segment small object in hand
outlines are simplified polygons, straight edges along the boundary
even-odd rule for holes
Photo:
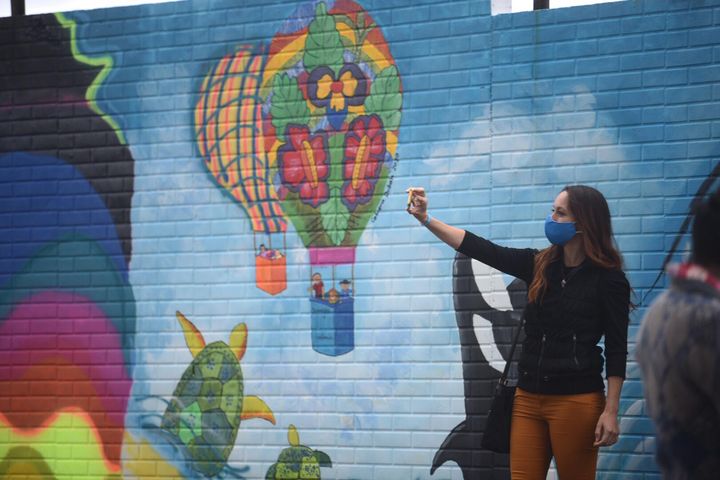
[[[422,187],[411,187],[406,190],[408,193],[407,208],[410,208],[411,205],[414,205],[412,201],[415,193],[416,192],[424,193],[424,188]]]
[[[415,190],[411,187],[406,190],[408,192],[407,207],[408,209],[411,205],[414,191],[413,193],[413,190]]]

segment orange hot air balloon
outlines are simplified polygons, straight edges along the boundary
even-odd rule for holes
[[[287,285],[286,273],[285,238],[287,223],[270,178],[269,166],[265,150],[263,126],[262,103],[259,95],[266,57],[261,47],[244,45],[220,60],[204,79],[194,114],[195,133],[199,150],[205,165],[215,182],[247,212],[252,223],[256,268],[256,287],[274,296],[285,290]],[[283,232],[283,249],[273,249],[271,234]],[[259,233],[269,236],[268,246],[262,243],[258,246],[256,237]]]

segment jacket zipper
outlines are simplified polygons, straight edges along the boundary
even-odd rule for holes
[[[579,370],[579,361],[577,357],[577,336],[576,332],[573,332],[573,362],[576,368]],[[567,281],[583,266],[581,265],[574,270],[570,273],[566,279],[563,279],[561,295],[561,299],[563,299],[565,294],[565,288]]]
[[[577,349],[576,351],[577,343],[577,337],[576,333],[573,333],[573,361],[575,365],[575,366],[579,371],[580,365],[579,367],[579,362],[577,356]]]
[[[541,346],[540,353],[538,360],[537,366],[536,385],[537,389],[539,389],[540,383],[541,372],[541,368],[544,352],[546,340],[546,334],[543,334],[541,342]]]
[[[547,334],[543,333],[541,344],[540,354],[538,360],[537,366],[536,385],[539,390],[540,379],[541,375],[541,368],[544,352],[546,340],[546,335]],[[561,284],[561,300],[564,296],[565,292],[565,287],[569,279],[572,278],[579,269],[583,267],[580,265],[572,271],[567,277],[562,279]],[[573,358],[575,365],[579,367],[579,362],[576,355],[576,335],[574,332],[573,337]]]

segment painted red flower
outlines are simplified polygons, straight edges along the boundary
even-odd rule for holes
[[[351,123],[345,138],[344,163],[344,182],[342,191],[344,204],[352,211],[360,204],[365,204],[370,201],[386,155],[386,133],[383,127],[382,120],[375,114],[368,116],[360,116]]]
[[[323,133],[312,135],[306,126],[294,125],[287,125],[285,136],[289,141],[278,149],[278,168],[280,173],[282,185],[291,191],[299,193],[301,201],[315,207],[327,200],[329,195],[329,190],[326,180],[329,174],[329,162],[327,136]]]

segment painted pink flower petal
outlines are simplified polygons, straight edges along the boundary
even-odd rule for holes
[[[297,152],[288,152],[283,155],[283,163],[282,176],[284,181],[293,185],[296,185],[304,179],[304,175],[301,157]]]

